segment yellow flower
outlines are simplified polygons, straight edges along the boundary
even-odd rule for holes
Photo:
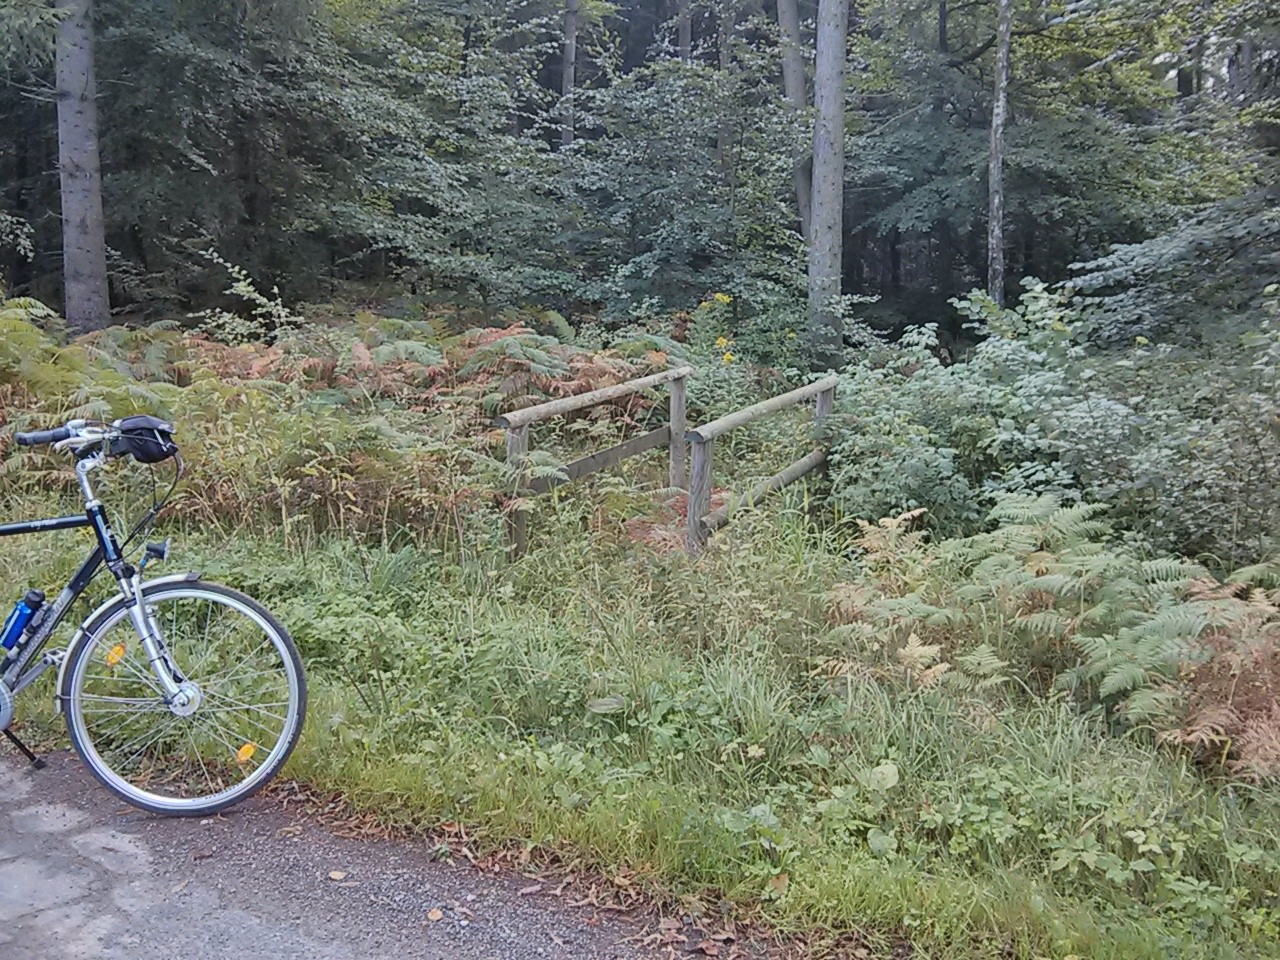
[[[723,305],[727,305],[731,303],[733,298],[729,295],[722,292],[716,292],[713,296],[713,300],[717,303]]]
[[[787,329],[786,334],[787,339],[794,339],[798,336],[795,331],[791,329]]]
[[[729,340],[723,336],[719,336],[714,343],[716,347],[723,350],[729,346]]]
[[[732,363],[735,359],[735,355],[731,352],[726,351],[723,356],[723,361],[726,365]]]

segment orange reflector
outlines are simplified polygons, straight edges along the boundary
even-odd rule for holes
[[[118,643],[108,651],[105,658],[107,665],[113,667],[119,663],[124,657],[127,649],[123,643]]]
[[[251,742],[245,742],[236,753],[236,758],[238,763],[243,764],[247,763],[254,755],[256,751],[256,746]]]

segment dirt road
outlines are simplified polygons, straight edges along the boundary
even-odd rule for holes
[[[648,954],[624,941],[636,932],[622,917],[573,909],[549,898],[519,893],[529,881],[435,861],[425,842],[341,840],[263,800],[252,800],[220,819],[166,820],[130,809],[96,784],[71,755],[50,755],[46,770],[33,770],[14,756],[0,754],[0,956],[7,960],[131,960],[142,957],[216,958],[220,960],[519,960],[638,960]]]

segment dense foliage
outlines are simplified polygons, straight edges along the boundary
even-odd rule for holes
[[[778,77],[783,47],[771,2],[693,2],[691,48],[676,47],[679,4],[665,0],[581,4],[574,93],[561,96],[562,8],[557,2],[304,0],[267,4],[97,0],[98,64],[106,216],[114,306],[132,316],[205,305],[221,281],[198,251],[214,247],[261,283],[279,282],[289,298],[327,296],[344,281],[405,282],[430,298],[491,311],[527,303],[617,321],[644,320],[722,289],[734,296],[740,324],[795,304],[805,269],[791,170],[808,152],[807,117],[784,102]],[[1087,262],[1087,285],[1109,296],[1118,329],[1202,326],[1188,294],[1244,305],[1257,297],[1256,273],[1276,272],[1275,178],[1277,33],[1267,4],[1257,1],[1020,4],[1016,12],[1006,184],[1008,273],[1060,281],[1074,262]],[[945,343],[961,334],[945,302],[985,276],[985,171],[994,13],[991,4],[882,0],[859,8],[851,35],[844,292],[882,298],[863,313],[884,329],[938,321]],[[42,4],[13,0],[1,12],[10,82],[0,90],[0,114],[12,135],[0,149],[0,253],[11,288],[57,301],[59,268],[54,115],[48,102],[50,19]],[[808,43],[812,6],[800,3],[803,40]]]

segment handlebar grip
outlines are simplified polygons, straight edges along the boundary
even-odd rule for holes
[[[56,429],[15,434],[15,440],[19,446],[31,446],[56,443],[71,437],[71,431],[65,426]]]

